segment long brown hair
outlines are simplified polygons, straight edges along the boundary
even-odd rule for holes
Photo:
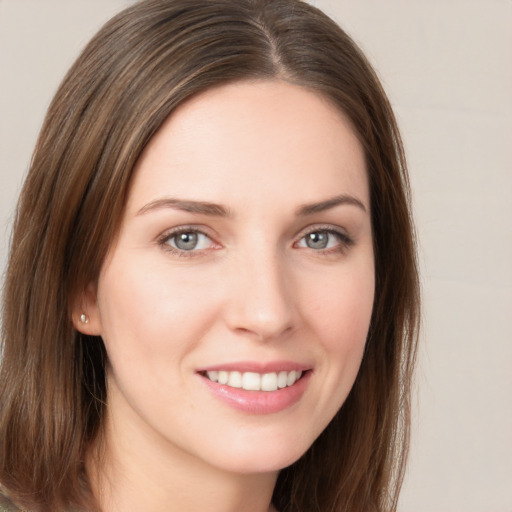
[[[256,79],[287,80],[318,92],[340,108],[350,119],[365,150],[370,187],[376,275],[375,300],[365,355],[352,392],[334,419],[301,459],[280,473],[272,501],[280,512],[395,511],[408,447],[410,415],[410,388],[415,357],[419,309],[418,281],[405,159],[394,115],[373,69],[352,40],[320,10],[298,0],[145,0],[129,8],[108,22],[86,47],[65,78],[49,108],[18,205],[3,296],[2,359],[0,374],[0,481],[10,496],[31,510],[58,512],[70,508],[95,509],[84,466],[85,455],[100,432],[106,399],[105,350],[101,339],[82,335],[73,328],[69,310],[77,295],[97,279],[104,257],[116,235],[135,164],[150,139],[178,105],[194,94],[229,81]]]

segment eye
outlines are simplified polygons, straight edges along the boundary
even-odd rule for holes
[[[302,248],[306,248],[318,251],[323,251],[333,249],[339,249],[340,251],[347,247],[353,243],[352,239],[345,234],[332,229],[317,229],[306,234],[297,242],[296,246]]]
[[[210,237],[200,231],[191,229],[186,229],[173,232],[167,234],[160,240],[160,244],[167,247],[167,249],[182,252],[190,252],[199,251],[211,248],[214,244]]]

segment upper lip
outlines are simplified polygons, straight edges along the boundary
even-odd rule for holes
[[[253,372],[262,374],[275,372],[296,370],[297,371],[305,371],[311,369],[312,366],[296,362],[283,360],[283,361],[262,362],[250,361],[245,361],[225,363],[202,367],[197,370],[200,373],[210,371],[238,371],[242,373],[247,372]]]

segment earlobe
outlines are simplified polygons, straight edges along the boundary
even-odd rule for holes
[[[84,334],[92,336],[97,336],[101,335],[101,326],[99,320],[93,317],[91,317],[86,313],[82,312],[72,313],[72,318],[73,324],[76,330]]]
[[[75,329],[83,334],[94,336],[97,336],[101,335],[101,323],[98,305],[97,302],[95,286],[89,284],[85,290],[79,294],[73,306],[72,315],[72,321]]]

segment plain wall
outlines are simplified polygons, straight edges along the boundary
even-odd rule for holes
[[[512,272],[512,3],[508,0],[317,0],[314,4],[328,12],[356,39],[378,70],[399,119],[409,160],[420,246],[424,307],[413,438],[410,463],[399,508],[401,512],[512,512]],[[0,270],[4,269],[14,204],[47,106],[61,78],[81,48],[105,20],[130,2],[126,0],[0,0]]]

